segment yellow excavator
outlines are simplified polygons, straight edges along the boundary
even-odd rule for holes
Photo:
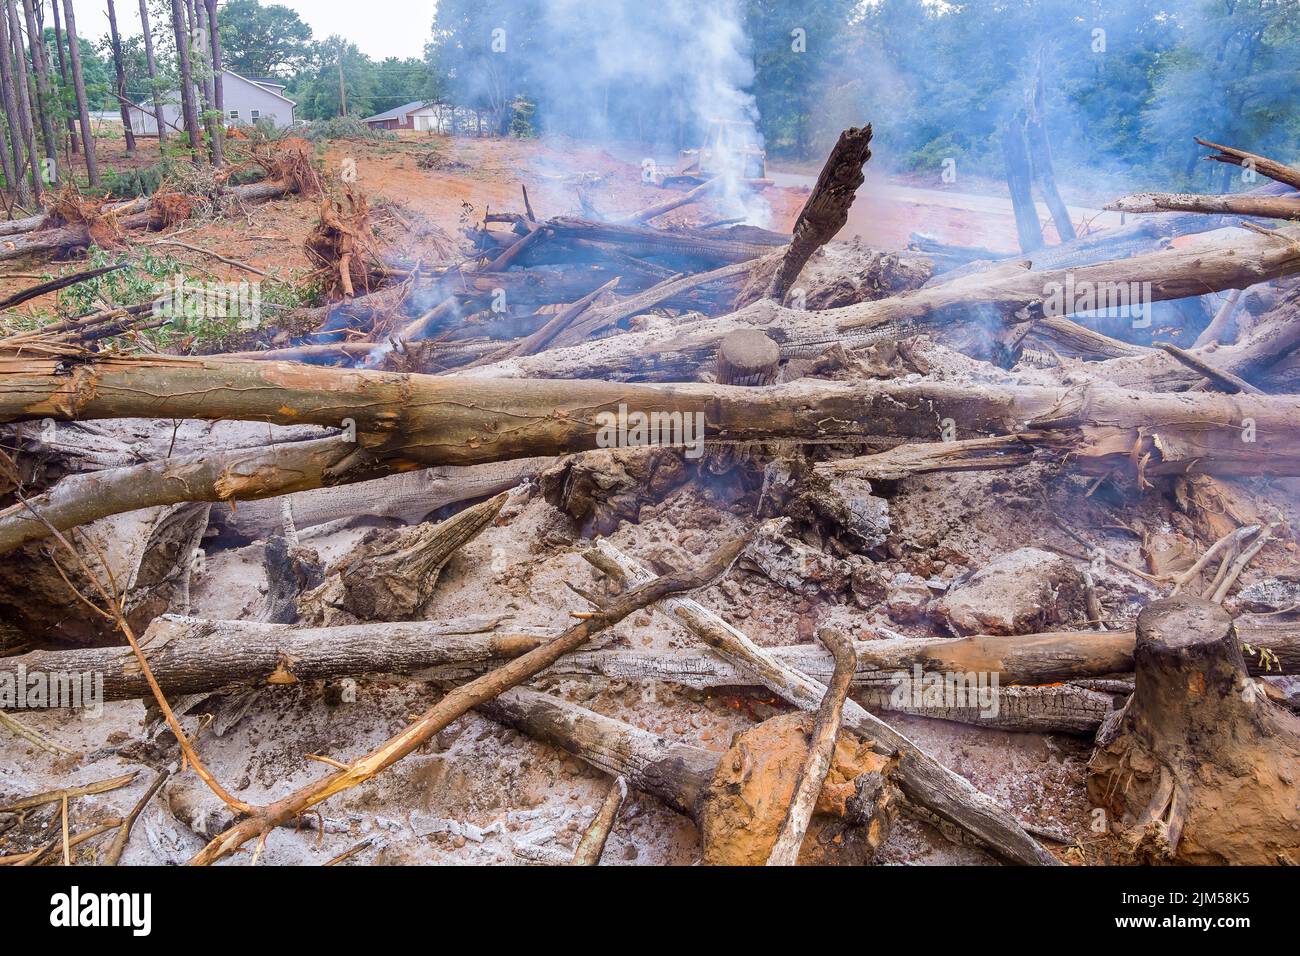
[[[665,188],[695,187],[720,175],[734,175],[756,189],[773,184],[766,176],[766,153],[759,145],[760,139],[752,121],[711,120],[702,147],[695,149],[681,150],[676,168],[663,167],[649,160],[643,168],[643,179]]]

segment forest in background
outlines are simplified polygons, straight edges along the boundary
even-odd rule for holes
[[[676,148],[696,144],[701,132],[696,54],[681,51],[677,32],[717,30],[702,10],[717,8],[741,30],[730,42],[753,68],[742,80],[770,155],[802,161],[822,155],[843,127],[870,119],[876,124],[879,161],[901,170],[936,171],[950,158],[966,171],[1001,177],[1000,131],[1023,103],[1041,58],[1049,132],[1061,166],[1105,172],[1118,182],[1226,188],[1228,171],[1197,163],[1193,134],[1208,135],[1293,161],[1300,124],[1300,4],[1295,0],[981,0],[936,3],[922,0],[729,0],[714,4],[661,3],[649,8],[624,0],[595,4],[563,0],[440,0],[422,58],[374,60],[343,36],[319,37],[287,6],[235,0],[218,7],[225,64],[244,75],[283,79],[304,120],[340,115],[340,67],[350,116],[364,117],[417,99],[452,103],[482,111],[490,128],[501,135],[557,134]],[[81,40],[88,93],[104,110],[115,110],[110,39]],[[128,97],[147,102],[150,83],[140,36],[122,38]],[[159,85],[174,89],[167,31],[159,31]],[[169,0],[147,0],[158,22],[167,23]]]

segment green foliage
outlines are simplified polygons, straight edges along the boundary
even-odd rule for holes
[[[291,8],[278,4],[261,4],[254,0],[229,0],[219,10],[219,27],[224,65],[245,76],[256,78],[291,75],[304,68],[309,60],[312,31]]]
[[[375,129],[353,116],[347,116],[315,121],[309,125],[302,135],[314,142],[334,140],[360,140],[389,141],[397,139],[396,135],[386,130]]]
[[[143,168],[119,170],[111,168],[106,169],[101,177],[103,189],[113,198],[124,199],[153,194],[161,185],[166,176],[168,164],[164,162]]]

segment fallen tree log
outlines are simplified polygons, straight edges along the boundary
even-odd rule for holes
[[[226,686],[325,679],[420,675],[453,682],[463,681],[546,642],[548,635],[514,632],[499,618],[398,622],[306,628],[251,621],[225,621],[166,615],[153,619],[146,637],[146,654],[159,685],[168,696],[213,692]],[[971,722],[997,727],[1027,729],[1017,711],[1036,706],[1041,714],[1039,728],[1062,729],[1065,712],[1044,707],[1040,690],[1053,691],[1071,681],[1105,678],[1133,671],[1134,631],[1083,631],[1010,636],[984,636],[954,639],[894,638],[854,642],[857,658],[851,687],[872,708],[891,709],[889,698],[900,674],[923,672],[996,674],[1003,689],[1023,688],[1025,707],[1015,702],[1018,695],[1000,696],[1001,710],[1012,722],[982,719]],[[755,687],[751,676],[712,652],[694,649],[648,652],[617,648],[568,654],[543,674],[547,677],[662,681],[696,689]],[[97,673],[103,675],[103,699],[109,701],[149,696],[150,691],[129,647],[107,647],[39,652],[0,658],[0,674],[16,680],[20,673]],[[1242,617],[1235,625],[1251,674],[1258,676],[1300,675],[1300,630],[1296,625]],[[834,668],[830,656],[814,645],[768,647],[773,659],[814,679],[828,681]],[[924,714],[954,720],[940,712],[917,710]]]
[[[1245,194],[1215,195],[1211,196],[1194,194],[1146,192],[1128,195],[1105,205],[1104,209],[1128,213],[1165,212],[1190,212],[1290,220],[1300,219],[1300,197],[1278,197],[1252,196]]]
[[[92,227],[86,223],[75,223],[51,229],[37,230],[19,235],[0,246],[0,261],[6,261],[40,253],[69,250],[85,247],[93,242]],[[252,202],[276,198],[296,191],[292,182],[273,180],[233,187],[228,192],[240,201]],[[126,230],[160,228],[166,224],[158,212],[152,209],[126,215],[123,209],[114,213],[112,221],[116,228]]]
[[[686,444],[695,440],[750,441],[781,438],[810,442],[881,438],[934,440],[943,436],[943,419],[951,419],[958,438],[1006,434],[1028,429],[1069,450],[1074,466],[1088,473],[1127,469],[1144,478],[1180,474],[1300,474],[1300,397],[1181,393],[1146,394],[1098,385],[1079,388],[973,385],[938,382],[869,382],[852,385],[808,381],[760,389],[711,385],[628,385],[609,382],[505,381],[329,369],[275,362],[224,362],[190,358],[102,355],[75,362],[0,356],[0,421],[95,419],[120,417],[234,419],[357,428],[357,455],[404,463],[464,465],[585,450],[605,444]],[[620,432],[633,412],[658,425],[641,437]]]
[[[454,466],[410,471],[346,485],[328,486],[270,499],[241,500],[237,509],[215,509],[210,523],[227,534],[251,541],[282,530],[286,514],[299,531],[344,519],[372,517],[396,519],[408,524],[418,522],[434,511],[451,504],[500,493],[545,470],[553,462],[552,458],[530,458],[465,467]]]
[[[1195,141],[1200,145],[1217,151],[1210,155],[1202,157],[1205,161],[1213,161],[1251,168],[1261,175],[1300,190],[1300,170],[1256,154],[1207,141],[1199,137],[1195,137]]]
[[[1093,804],[1105,808],[1130,853],[1139,862],[1228,865],[1293,865],[1300,857],[1300,806],[1296,799],[1296,768],[1300,763],[1300,717],[1273,703],[1247,673],[1230,617],[1217,604],[1182,597],[1153,603],[1138,618],[1135,691],[1123,711],[1099,735],[1098,748],[1089,765],[1088,792]]]
[[[69,475],[43,494],[0,511],[0,555],[50,535],[50,527],[62,531],[106,517],[155,506],[192,501],[225,501],[280,495],[334,481],[360,480],[382,471],[357,454],[356,444],[339,437],[164,459],[135,466]]]

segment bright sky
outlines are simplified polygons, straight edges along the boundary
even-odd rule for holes
[[[280,4],[294,9],[312,29],[314,39],[323,39],[332,34],[340,34],[357,44],[361,51],[378,60],[388,56],[421,57],[428,38],[437,0],[279,0]],[[109,32],[106,5],[102,0],[74,0],[78,32],[92,42]],[[139,34],[138,3],[133,0],[116,0],[118,26],[124,35]]]

